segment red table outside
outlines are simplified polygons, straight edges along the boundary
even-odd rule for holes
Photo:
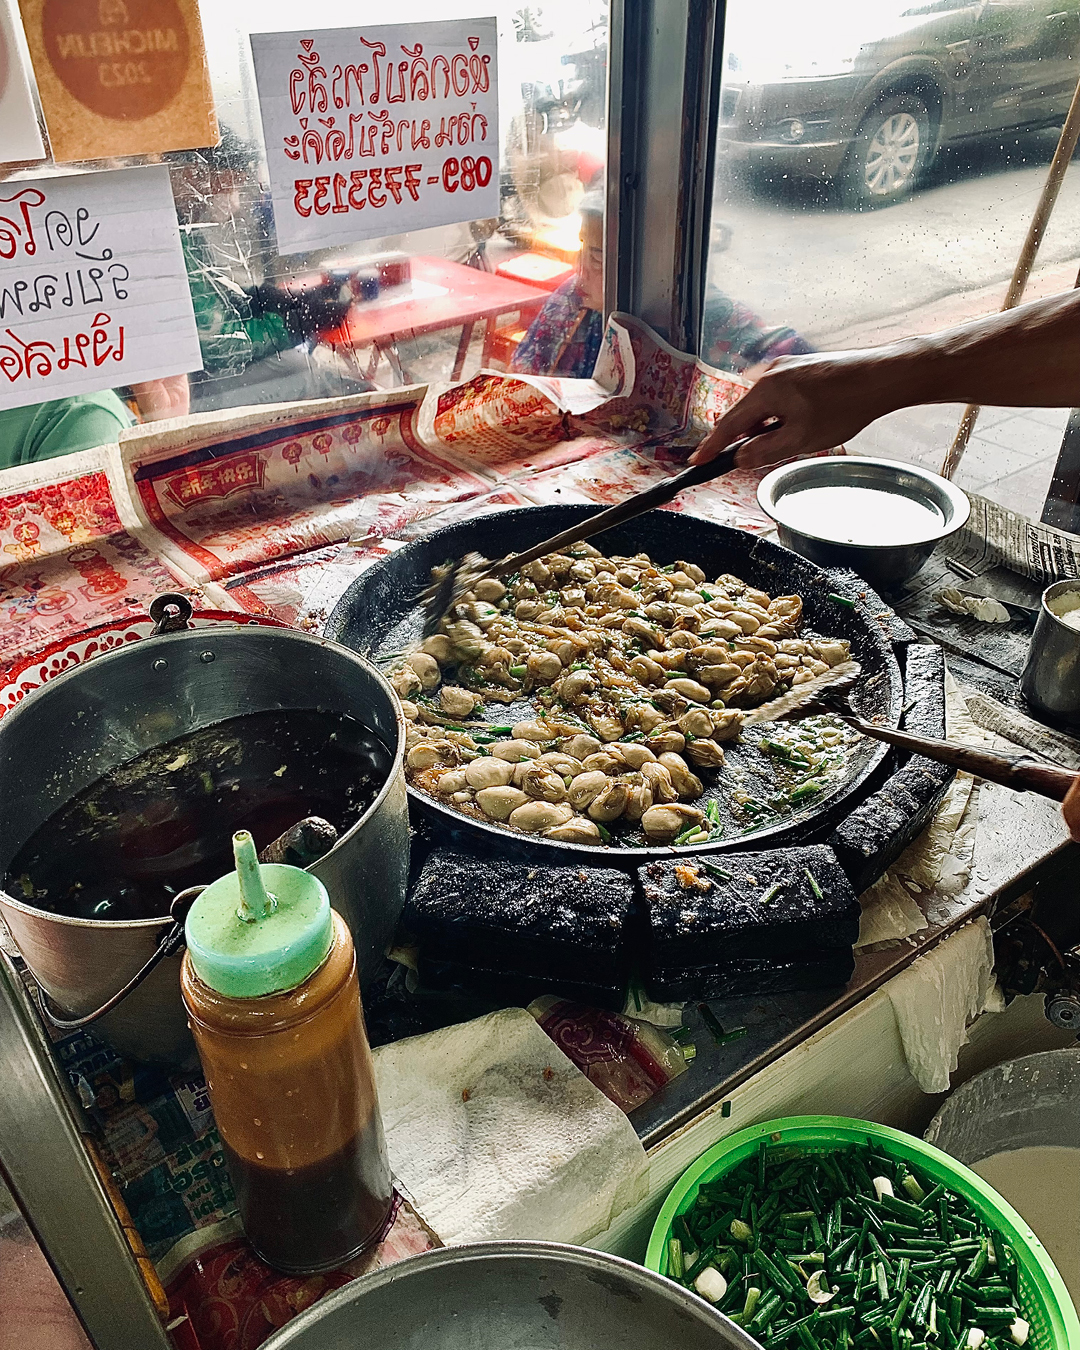
[[[392,290],[383,293],[377,300],[355,303],[340,327],[322,335],[323,340],[351,358],[359,370],[358,352],[370,346],[373,354],[365,374],[370,380],[381,356],[386,355],[399,381],[408,383],[396,346],[401,339],[461,327],[461,335],[450,379],[459,381],[477,322],[486,322],[482,364],[487,364],[499,316],[520,311],[522,323],[527,327],[548,297],[537,288],[440,258],[422,257],[411,258],[411,286],[438,288],[438,293],[412,294],[406,286],[401,300],[394,299]]]

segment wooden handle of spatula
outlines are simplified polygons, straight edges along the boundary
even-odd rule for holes
[[[1031,791],[1056,801],[1062,801],[1076,780],[1078,775],[1041,759],[1024,755],[1011,756],[879,726],[852,715],[845,715],[844,720],[859,731],[876,739],[923,755],[933,760],[1018,791]]]

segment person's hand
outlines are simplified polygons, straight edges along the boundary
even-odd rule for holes
[[[1066,824],[1073,840],[1080,842],[1080,775],[1077,775],[1062,805],[1062,809]]]
[[[145,422],[160,420],[187,415],[190,410],[190,393],[187,373],[138,383],[130,386],[137,405],[140,418]]]
[[[743,467],[768,465],[834,448],[863,429],[870,422],[904,401],[895,402],[899,373],[894,359],[880,352],[843,352],[786,357],[771,362],[751,389],[719,421],[691,458],[690,464],[708,462],[736,440],[749,435],[754,438],[738,452],[736,463]]]

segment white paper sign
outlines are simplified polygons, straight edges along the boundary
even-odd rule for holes
[[[269,169],[279,251],[289,253],[499,215],[499,157],[496,19],[484,18],[418,24],[251,35],[251,41]]]
[[[45,153],[29,83],[16,39],[15,17],[9,0],[0,0],[0,163],[25,163],[44,159]]]
[[[202,368],[202,361],[167,167],[149,167],[0,183],[0,408],[16,407]]]

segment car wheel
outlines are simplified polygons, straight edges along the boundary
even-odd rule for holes
[[[882,99],[863,120],[846,157],[840,181],[840,193],[843,204],[855,210],[890,204],[904,197],[914,188],[928,160],[930,148],[930,127],[927,106],[915,96],[902,95]]]

